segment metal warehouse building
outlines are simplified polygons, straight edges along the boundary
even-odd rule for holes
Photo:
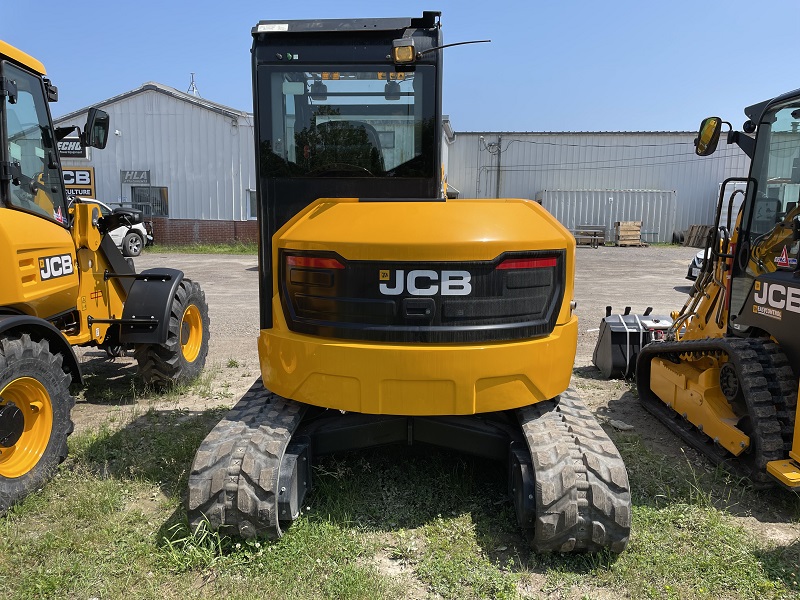
[[[538,200],[570,230],[587,224],[604,226],[609,233],[615,221],[640,220],[647,241],[667,242],[693,224],[711,224],[720,182],[731,176],[747,176],[749,161],[737,146],[727,146],[722,138],[719,150],[712,157],[698,158],[693,151],[694,132],[526,132],[454,132],[445,116],[443,155],[450,192],[465,198],[517,197]],[[147,83],[136,89],[97,104],[111,115],[111,134],[105,150],[80,150],[74,140],[66,139],[59,144],[65,169],[65,180],[73,193],[92,196],[111,204],[120,203],[140,208],[154,220],[156,242],[180,243],[255,240],[257,236],[255,196],[256,184],[252,114],[220,105],[157,83]],[[56,119],[57,126],[84,125],[87,108]]]
[[[747,176],[750,161],[738,146],[726,144],[723,135],[718,151],[710,157],[700,158],[695,155],[693,143],[696,132],[639,132],[559,133],[470,132],[456,134],[449,147],[448,182],[458,188],[461,196],[485,198],[518,197],[538,200],[568,228],[574,229],[587,224],[602,225],[612,232],[614,221],[643,221],[642,231],[651,235],[650,241],[670,242],[673,232],[685,231],[691,224],[712,224],[721,181],[733,176]]]
[[[111,204],[119,203],[141,209],[153,220],[156,241],[174,243],[255,240],[257,236],[255,196],[255,167],[252,114],[229,108],[157,83],[146,83],[139,88],[96,104],[110,114],[111,132],[106,148],[102,150],[88,149],[82,154],[69,138],[59,143],[67,186],[74,193],[91,196]],[[56,126],[75,125],[84,126],[88,108],[56,119]]]

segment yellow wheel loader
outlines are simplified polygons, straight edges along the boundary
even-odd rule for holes
[[[677,312],[664,340],[646,345],[638,355],[636,376],[639,395],[643,405],[686,441],[717,463],[750,480],[759,488],[777,484],[800,491],[800,421],[797,417],[800,368],[800,208],[800,89],[744,109],[748,118],[741,132],[733,131],[729,124],[728,142],[737,143],[751,159],[750,177],[726,179],[719,194],[716,221],[719,225],[709,235],[707,257],[691,294],[681,311]],[[716,116],[703,120],[695,144],[699,157],[715,152],[724,122]],[[729,184],[746,183],[746,190],[735,190],[726,197]],[[745,195],[735,219],[733,209],[741,192]]]
[[[537,551],[623,551],[628,540],[631,514],[628,476],[617,449],[569,385],[578,340],[574,297],[575,243],[569,232],[535,202],[517,199],[446,200],[442,164],[442,40],[439,13],[425,12],[421,18],[293,21],[261,21],[251,30],[260,235],[260,333],[258,344],[262,377],[200,445],[190,473],[187,511],[192,528],[205,524],[240,536],[278,538],[297,516],[312,485],[311,463],[322,455],[388,444],[433,444],[493,459],[509,474],[509,489],[519,523]]]
[[[140,212],[122,208],[102,217],[99,204],[74,200],[71,205],[65,191],[56,142],[75,128],[53,128],[48,102],[57,101],[57,90],[48,80],[42,63],[0,40],[0,514],[45,483],[67,454],[67,437],[72,431],[70,385],[82,383],[81,366],[72,346],[98,346],[113,354],[121,347],[132,347],[143,379],[155,385],[194,378],[204,366],[208,345],[208,318],[205,298],[200,286],[175,269],[152,269],[136,274],[131,259],[124,258],[107,232],[142,220]],[[104,148],[109,130],[109,115],[93,107],[81,136],[83,145]]]

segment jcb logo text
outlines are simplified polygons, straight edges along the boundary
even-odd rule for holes
[[[70,254],[61,255],[41,258],[39,260],[40,275],[42,281],[54,278],[70,275],[74,272],[73,260]]]
[[[380,293],[384,295],[400,295],[406,290],[410,295],[419,296],[432,296],[437,294],[463,296],[469,295],[472,290],[470,273],[466,271],[442,271],[440,276],[438,272],[431,270],[412,270],[406,275],[404,270],[395,270],[394,287],[382,282],[379,287]],[[388,279],[386,271],[381,271],[380,279]]]
[[[779,284],[763,282],[756,282],[756,288],[754,298],[756,303],[763,306],[768,306],[777,309],[784,309],[793,312],[800,313],[800,289],[789,287]]]

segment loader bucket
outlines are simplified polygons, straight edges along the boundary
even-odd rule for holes
[[[612,307],[606,306],[606,315],[601,321],[597,343],[593,353],[592,363],[600,369],[606,379],[617,378],[630,378],[635,375],[637,358],[641,348],[652,341],[664,339],[666,331],[672,324],[672,319],[668,316],[651,314],[652,308],[648,307],[643,314],[630,314],[630,307],[626,307],[625,312],[621,314],[612,314]]]

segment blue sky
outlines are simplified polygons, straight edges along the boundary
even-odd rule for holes
[[[496,0],[492,2],[469,0],[409,0],[399,3],[353,0],[290,2],[212,2],[200,0],[189,3],[142,0],[135,2],[15,2],[4,5],[0,38],[41,59],[60,92],[60,101],[51,107],[56,117],[154,81],[186,91],[193,71],[202,97],[241,110],[252,110],[250,62],[251,28],[261,19],[293,19],[349,17],[420,16],[423,10],[441,10],[445,42],[491,38],[493,43],[445,49],[444,110],[458,131],[694,131],[702,117],[715,114],[741,127],[744,106],[800,87],[800,78],[793,62],[798,42],[785,25],[800,13],[798,0],[774,0],[763,3],[740,0],[672,0],[665,2],[614,0]]]

